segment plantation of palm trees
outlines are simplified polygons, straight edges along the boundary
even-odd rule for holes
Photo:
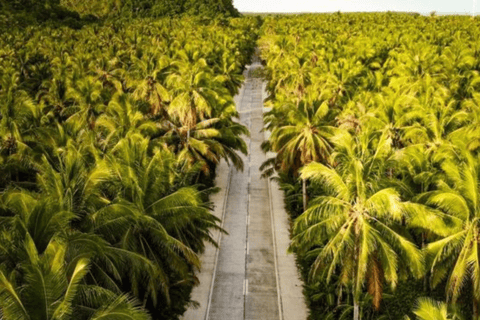
[[[279,180],[291,218],[290,253],[295,253],[303,281],[311,319],[453,319],[480,320],[480,20],[467,17],[385,13],[347,13],[240,17],[230,0],[189,1],[0,0],[0,320],[177,319],[197,303],[191,299],[192,288],[199,284],[201,257],[207,243],[216,244],[212,231],[228,234],[212,211],[217,166],[222,160],[240,171],[244,168],[241,154],[261,152],[247,149],[248,128],[241,124],[234,100],[242,85],[244,70],[258,46],[264,70],[255,69],[267,82],[265,129],[271,133],[261,148],[276,155],[262,164],[263,176]]]
[[[266,71],[269,112],[263,117],[271,135],[263,150],[276,152],[276,156],[264,164],[264,174],[268,176],[276,172],[286,195],[287,205],[292,215],[292,237],[290,250],[296,253],[303,275],[311,319],[402,319],[407,315],[412,319],[480,319],[480,227],[480,162],[479,143],[480,89],[480,20],[464,16],[427,16],[388,13],[354,14],[333,14],[265,17],[259,44]]]
[[[234,120],[237,113],[233,99],[242,81],[242,72],[255,46],[255,33],[248,32],[257,25],[253,18],[212,19],[208,21],[193,17],[173,19],[119,19],[85,25],[79,29],[50,25],[4,28],[0,40],[0,319],[177,319],[188,306],[190,291],[198,281],[196,275],[201,267],[199,257],[207,242],[214,242],[210,232],[219,228],[218,219],[211,214],[210,194],[215,191],[213,183],[216,165],[223,159],[240,169],[243,165],[238,154],[248,152],[242,137],[249,131]]]

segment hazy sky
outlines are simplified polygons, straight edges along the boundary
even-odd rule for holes
[[[432,11],[439,13],[444,13],[471,14],[473,9],[473,1],[479,2],[476,6],[477,15],[480,10],[479,5],[480,1],[476,0],[233,0],[234,4],[237,9],[242,12],[331,12],[340,10],[344,12],[351,11],[407,11],[425,13],[429,13]]]

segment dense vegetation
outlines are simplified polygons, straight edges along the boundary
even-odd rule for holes
[[[79,30],[63,27],[35,26],[0,32],[0,318],[6,320],[21,319],[174,319],[185,311],[192,286],[198,282],[194,274],[200,267],[198,254],[202,252],[206,241],[213,242],[209,231],[218,228],[208,201],[217,162],[224,159],[241,169],[242,163],[237,153],[247,151],[241,136],[249,132],[233,120],[237,114],[233,99],[242,81],[242,72],[255,46],[255,19],[236,19],[204,21],[194,18],[160,20],[140,19],[87,25]]]
[[[61,4],[65,7],[73,10],[83,15],[88,14],[94,15],[98,17],[120,14],[125,15],[158,17],[163,16],[175,16],[185,14],[189,15],[210,16],[224,15],[234,17],[240,16],[238,12],[234,7],[231,0],[137,0],[110,0],[106,1],[96,0],[61,0]]]
[[[267,176],[277,170],[286,193],[289,207],[294,219],[291,250],[297,253],[303,272],[312,319],[401,319],[408,313],[412,319],[452,319],[454,313],[447,310],[456,305],[467,319],[478,319],[480,312],[480,196],[480,20],[467,17],[428,17],[404,14],[337,14],[265,17],[260,44],[265,65],[271,111],[265,115],[265,121],[272,134],[264,149],[278,154],[263,165]],[[449,306],[426,299],[415,301],[422,296],[447,302]]]
[[[99,23],[103,22],[108,24],[111,20],[126,19],[144,17],[156,18],[167,17],[195,16],[205,19],[235,17],[240,17],[239,13],[234,7],[231,0],[202,0],[198,1],[188,0],[0,0],[0,32],[4,29],[10,29],[14,26],[23,27],[47,22],[52,26],[62,25],[77,29],[81,28],[83,25],[95,22]]]
[[[249,132],[234,120],[237,115],[233,100],[243,79],[241,75],[253,52],[260,18],[227,18],[238,15],[230,0],[179,1],[165,0],[80,1],[72,0],[0,0],[0,319],[177,319],[192,302],[189,298],[205,242],[214,242],[209,231],[219,229],[208,199],[212,191],[216,165],[222,158],[242,169],[238,152],[247,153],[242,136]],[[265,17],[259,43],[270,95],[266,102],[273,109],[265,115],[265,124],[272,133],[263,150],[277,153],[263,165],[266,177],[278,173],[293,220],[291,250],[296,253],[303,275],[312,319],[433,319],[478,319],[480,315],[480,50],[480,21],[466,17],[427,17],[405,14],[336,14]],[[151,17],[177,16],[173,19],[155,20]],[[185,13],[201,16],[177,18]]]
[[[78,13],[68,8],[61,6],[59,0],[0,0],[0,32],[7,32],[13,28],[35,25],[48,21],[51,25],[67,25],[74,28],[79,28],[87,22],[92,21],[93,16],[90,16],[83,20]]]

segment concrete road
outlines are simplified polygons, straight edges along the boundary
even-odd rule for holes
[[[223,162],[218,169],[217,185],[223,190],[212,199],[216,205],[214,214],[223,220],[223,228],[230,234],[226,235],[216,234],[220,246],[218,250],[210,245],[202,257],[202,271],[199,276],[200,286],[193,289],[192,298],[201,304],[197,309],[190,308],[182,318],[186,320],[224,320],[257,319],[267,320],[272,319],[306,319],[306,309],[301,290],[301,285],[292,255],[286,255],[286,248],[289,242],[288,227],[288,217],[283,209],[283,196],[276,186],[270,186],[268,180],[262,179],[259,168],[266,158],[260,147],[265,138],[263,127],[263,101],[265,97],[264,84],[261,79],[252,77],[254,70],[262,66],[257,62],[247,68],[245,82],[239,94],[235,99],[240,116],[240,121],[250,129],[251,136],[245,140],[249,146],[249,155],[243,157],[245,168],[243,172],[238,172],[229,168]],[[282,284],[286,290],[279,290]],[[279,258],[282,264],[278,264]]]

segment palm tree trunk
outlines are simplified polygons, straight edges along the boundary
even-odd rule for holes
[[[355,266],[354,270],[353,289],[354,311],[354,320],[358,320],[360,319],[359,308],[359,299],[360,295],[357,291],[361,289],[357,287],[358,283],[358,266],[359,248],[360,236],[358,228],[358,225],[355,225],[355,230],[354,251],[354,266]]]
[[[306,179],[302,179],[302,187],[303,203],[303,211],[305,212],[307,209],[307,196],[306,183]]]
[[[426,292],[428,288],[428,270],[424,276],[423,282],[424,292]],[[425,232],[422,232],[421,236],[422,238],[422,250],[424,250],[426,246],[426,237]]]
[[[356,297],[354,297],[354,320],[358,320],[360,319],[359,316],[360,316],[359,311],[359,304]]]
[[[342,298],[343,288],[341,285],[339,291],[337,298],[337,307],[340,306],[341,302],[342,302]]]

